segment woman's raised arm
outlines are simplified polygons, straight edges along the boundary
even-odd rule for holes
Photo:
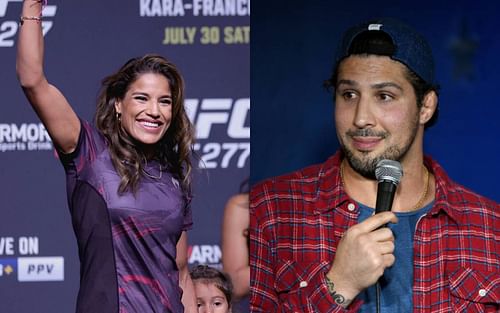
[[[76,147],[80,130],[80,124],[79,119],[62,93],[54,86],[50,84],[45,77],[43,69],[44,39],[42,33],[41,16],[42,6],[46,0],[25,0],[23,4],[17,48],[16,70],[18,78],[25,94],[32,106],[46,128],[53,141],[54,145],[61,151],[65,153],[71,153]]]

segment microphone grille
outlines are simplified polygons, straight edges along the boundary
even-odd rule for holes
[[[394,185],[398,185],[403,175],[402,165],[397,161],[385,159],[378,161],[376,166],[375,173],[376,178],[379,182],[384,181],[391,181]]]

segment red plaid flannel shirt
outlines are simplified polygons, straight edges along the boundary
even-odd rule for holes
[[[251,271],[251,312],[356,312],[362,304],[361,300],[355,300],[346,310],[336,305],[330,295],[324,277],[330,268],[339,241],[346,230],[357,222],[359,211],[355,201],[346,194],[340,181],[339,168],[342,154],[338,153],[322,164],[311,166],[291,174],[267,180],[254,186],[251,191],[250,261]],[[426,156],[425,161],[427,167],[436,176],[436,187],[435,202],[431,210],[418,221],[414,237],[414,269],[413,300],[414,312],[500,312],[500,241],[499,204],[476,194],[453,182],[436,162]]]

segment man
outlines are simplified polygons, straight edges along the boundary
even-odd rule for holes
[[[409,26],[393,19],[383,19],[356,26],[346,31],[339,47],[332,76],[328,83],[335,93],[335,125],[341,149],[324,163],[259,183],[251,190],[251,312],[258,312],[478,312],[497,312],[500,308],[500,280],[498,204],[474,193],[450,180],[438,163],[423,154],[424,129],[436,121],[438,100],[431,49],[425,39]],[[377,196],[377,182],[374,175],[375,166],[382,158],[401,162],[404,173],[397,190],[391,211],[373,215]]]

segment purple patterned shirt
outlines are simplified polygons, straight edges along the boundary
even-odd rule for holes
[[[69,155],[59,154],[66,172],[68,201],[74,229],[77,239],[81,264],[80,277],[80,285],[76,312],[121,312],[184,312],[181,300],[182,291],[179,285],[179,275],[176,263],[176,245],[181,233],[192,226],[191,210],[184,199],[179,183],[167,172],[163,172],[160,179],[142,175],[136,195],[129,192],[119,195],[117,191],[121,179],[112,164],[106,142],[103,136],[87,122],[82,121],[80,136],[76,150]],[[159,163],[151,162],[145,170],[155,176],[159,176]]]

